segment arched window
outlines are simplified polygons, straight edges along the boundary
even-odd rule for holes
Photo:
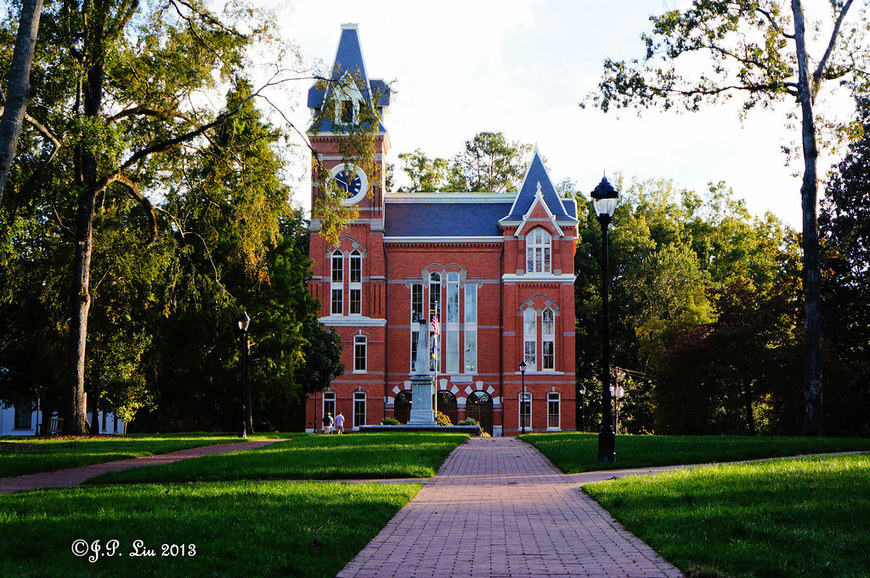
[[[449,373],[459,373],[459,324],[460,318],[459,313],[459,273],[450,271],[447,275],[447,309],[446,322],[444,326],[445,342],[446,371]]]
[[[437,319],[439,326],[440,326],[442,314],[441,307],[441,274],[437,272],[430,273],[429,284],[429,316],[428,320],[430,323],[430,335],[432,332],[432,321]],[[430,369],[435,371],[441,374],[441,344],[440,335],[434,335],[430,345],[433,349],[432,353],[434,356],[430,364]]]
[[[551,250],[552,240],[547,231],[542,228],[534,228],[526,238],[526,256],[527,266],[526,271],[529,273],[551,273]]]
[[[552,309],[548,308],[542,312],[542,345],[541,349],[542,355],[542,370],[555,370],[555,314]]]
[[[332,315],[343,315],[343,296],[344,274],[344,258],[341,251],[336,250],[332,253],[331,260],[331,306],[330,311]]]
[[[361,296],[362,290],[362,254],[356,249],[350,254],[349,269],[349,315],[361,315],[362,311],[361,304],[362,300]]]
[[[537,316],[535,310],[530,307],[523,311],[523,328],[524,350],[524,360],[529,371],[535,371],[537,368],[536,359],[537,361]]]

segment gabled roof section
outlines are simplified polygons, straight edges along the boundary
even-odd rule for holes
[[[369,80],[362,51],[357,23],[342,24],[342,31],[332,70],[331,80],[337,82],[348,72],[354,80],[365,101],[378,109],[388,107],[390,103],[390,89],[388,84],[382,80]],[[310,88],[308,94],[308,107],[312,109],[319,109],[322,105],[324,100],[332,90],[328,86],[324,92],[316,85]],[[373,95],[377,101],[372,103]]]
[[[547,209],[553,216],[556,221],[562,222],[567,221],[576,222],[576,210],[568,199],[563,200],[559,197],[552,182],[538,150],[536,146],[533,158],[529,166],[521,188],[517,195],[509,213],[503,218],[501,222],[518,222],[523,221],[539,194]]]

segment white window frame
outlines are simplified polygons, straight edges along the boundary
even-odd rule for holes
[[[342,252],[337,249],[330,254],[330,315],[344,315],[344,256]]]
[[[429,302],[427,324],[428,328],[433,316],[436,316],[440,326],[443,321],[442,292],[443,278],[440,272],[432,272],[429,276]],[[435,369],[436,373],[441,373],[441,359],[442,355],[441,340],[441,335],[433,336],[433,342],[430,342],[430,348],[434,342],[436,355],[435,362]]]
[[[364,392],[358,391],[353,393],[353,423],[352,425],[353,429],[357,429],[362,425],[366,425],[366,413],[367,409],[366,404],[366,393]],[[361,405],[363,411],[359,412],[358,410]],[[357,418],[361,413],[361,420]]]
[[[524,393],[520,392],[518,400],[518,430],[521,431],[524,425],[526,430],[532,429],[532,408],[533,396],[531,392]],[[527,408],[527,412],[525,424],[523,422],[523,414],[524,408]]]
[[[446,372],[451,375],[460,373],[460,304],[460,276],[458,272],[452,271],[447,274],[446,299],[446,306],[447,310],[443,327],[445,350],[445,356]]]
[[[555,371],[556,366],[555,361],[555,343],[556,321],[555,311],[551,308],[547,308],[542,312],[541,321],[541,371]],[[550,349],[549,355],[546,351]]]
[[[464,297],[464,325],[465,331],[464,340],[464,373],[476,373],[478,360],[477,349],[477,324],[478,288],[476,284],[472,283],[466,283],[464,288],[465,292]]]
[[[413,283],[411,287],[410,312],[410,370],[412,374],[416,372],[414,365],[418,342],[420,323],[415,321],[415,313],[421,318],[424,314],[424,296],[422,283]]]
[[[552,236],[544,229],[539,227],[532,230],[526,237],[526,273],[551,273],[552,269]]]
[[[547,431],[561,431],[561,395],[557,392],[548,392],[547,397]],[[556,409],[555,413],[551,412],[554,404]]]
[[[537,345],[538,341],[537,328],[538,322],[537,311],[530,307],[523,311],[523,318],[522,322],[523,328],[523,359],[527,366],[527,371],[533,372],[537,371]]]
[[[332,391],[324,391],[323,394],[321,412],[321,420],[328,412],[334,416],[336,413],[336,393]],[[321,424],[316,424],[319,428],[322,424],[322,421]]]
[[[362,315],[362,254],[356,249],[350,254],[349,261],[349,315],[359,316]]]
[[[353,343],[353,373],[367,373],[367,337],[364,335],[355,335]],[[358,354],[361,350],[362,355]],[[360,365],[360,358],[362,362]]]

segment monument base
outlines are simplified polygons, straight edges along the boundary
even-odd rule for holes
[[[410,413],[409,420],[406,425],[411,426],[435,426],[436,424],[432,403],[433,389],[433,378],[427,375],[425,376],[416,375],[411,379],[412,391],[412,408]]]

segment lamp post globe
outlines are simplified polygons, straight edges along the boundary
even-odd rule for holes
[[[609,288],[608,245],[607,230],[612,218],[618,202],[618,193],[604,176],[598,186],[591,192],[592,204],[601,227],[602,239],[602,285],[601,290],[602,304],[603,351],[601,372],[602,390],[602,419],[599,433],[598,456],[598,462],[616,462],[615,443],[615,431],[613,426],[612,403],[610,388],[610,351],[609,328]]]

